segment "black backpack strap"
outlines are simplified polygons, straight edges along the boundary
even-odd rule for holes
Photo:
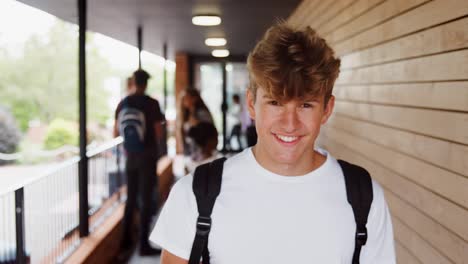
[[[193,178],[193,183],[192,187],[195,195],[199,214],[196,225],[196,233],[191,252],[189,262],[189,264],[200,264],[200,259],[203,255],[203,264],[209,264],[208,238],[211,228],[211,216],[215,201],[220,192],[222,179],[223,165],[226,158],[223,157],[206,164],[201,165],[196,168]]]
[[[352,264],[359,264],[359,259],[362,246],[366,244],[368,235],[366,226],[373,198],[372,180],[368,172],[363,168],[342,160],[338,160],[343,172],[345,181],[348,202],[352,207],[356,224],[355,245],[355,249],[353,257]]]

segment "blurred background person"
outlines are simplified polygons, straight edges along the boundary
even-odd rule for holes
[[[232,124],[231,132],[227,140],[227,146],[230,150],[235,151],[239,151],[243,149],[242,138],[242,117],[243,109],[240,101],[240,97],[237,93],[232,96],[232,103],[229,109],[228,113],[230,124]],[[232,141],[236,137],[236,147],[233,147]]]
[[[126,166],[127,184],[127,200],[123,220],[123,235],[121,245],[122,250],[126,252],[131,250],[134,244],[132,237],[132,231],[134,216],[137,206],[138,197],[141,197],[140,220],[140,255],[145,256],[159,254],[160,250],[152,247],[149,242],[149,231],[151,219],[151,209],[155,202],[153,198],[155,197],[154,191],[157,185],[157,155],[158,143],[162,135],[162,123],[165,119],[160,109],[158,101],[145,94],[148,80],[151,76],[145,71],[140,69],[134,72],[133,76],[134,86],[133,92],[124,98],[119,104],[115,112],[115,119],[114,136],[122,135],[124,142],[124,146],[127,156]]]
[[[205,122],[201,122],[196,125],[190,128],[187,135],[187,142],[191,152],[190,156],[187,155],[185,165],[187,173],[193,172],[197,166],[211,161],[221,156],[220,155],[217,150],[218,140],[218,133],[216,128],[213,123]]]
[[[208,108],[205,103],[202,99],[199,92],[195,89],[189,87],[182,96],[180,106],[180,110],[181,118],[178,118],[178,124],[177,128],[179,135],[180,140],[182,140],[183,144],[184,151],[184,155],[190,155],[190,147],[187,142],[188,131],[193,127],[202,122],[210,123],[213,124],[213,118]]]

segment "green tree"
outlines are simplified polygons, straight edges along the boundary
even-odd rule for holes
[[[45,148],[48,149],[53,150],[65,145],[77,145],[78,139],[78,134],[72,122],[66,121],[62,119],[55,119],[49,125],[44,143]]]
[[[48,124],[54,119],[59,118],[76,121],[78,117],[78,37],[76,26],[58,20],[50,30],[45,38],[35,35],[30,37],[24,44],[22,55],[18,58],[10,56],[5,50],[0,50],[0,70],[2,74],[0,78],[0,101],[12,109],[13,114],[19,122],[21,129],[26,130],[29,120],[36,119]],[[87,34],[87,74],[88,78],[87,83],[88,119],[92,121],[103,123],[111,114],[111,110],[107,105],[108,94],[103,85],[105,78],[113,74],[108,62],[102,57],[93,42],[92,32]]]

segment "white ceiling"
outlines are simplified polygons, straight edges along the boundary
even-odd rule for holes
[[[258,0],[254,1],[240,0],[205,0],[201,1],[189,0],[88,0],[88,29],[117,39],[136,46],[137,40],[137,28],[139,24],[143,25],[143,49],[150,51],[159,55],[163,55],[163,43],[167,42],[169,58],[173,58],[176,51],[185,51],[193,54],[210,55],[212,48],[204,46],[204,38],[212,36],[222,36],[227,38],[228,42],[227,46],[233,55],[245,55],[250,51],[266,29],[278,19],[287,19],[301,0]],[[19,0],[22,2],[40,9],[72,23],[77,23],[77,0]],[[199,12],[220,14],[223,20],[221,26],[209,27],[202,27],[191,25],[191,19],[192,15]]]

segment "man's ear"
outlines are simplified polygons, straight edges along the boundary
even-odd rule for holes
[[[254,108],[255,102],[255,95],[248,89],[246,93],[247,103],[249,115],[251,119],[255,120],[255,106]]]
[[[322,117],[321,123],[322,125],[325,124],[333,112],[335,101],[335,97],[332,95],[328,101],[328,102],[324,110],[324,115]]]

